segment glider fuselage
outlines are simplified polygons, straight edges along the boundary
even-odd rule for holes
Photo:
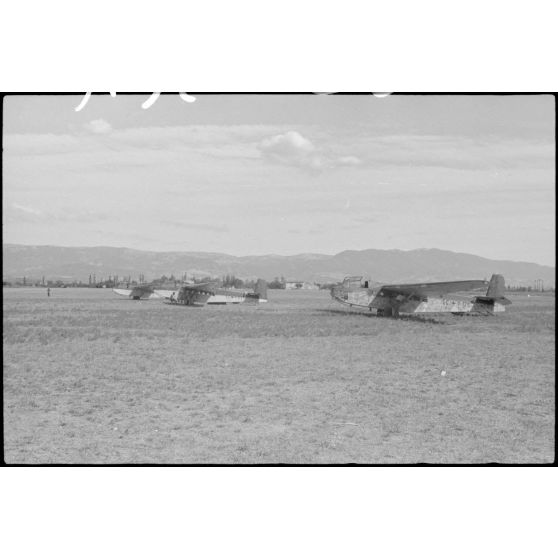
[[[489,290],[492,282],[476,280],[433,283],[369,286],[370,281],[365,281],[360,277],[346,277],[342,284],[332,288],[331,295],[333,299],[345,305],[375,310],[380,315],[388,316],[403,313],[438,313],[449,312],[459,314],[467,313],[484,314],[489,314],[505,311],[505,305],[510,303],[502,296],[479,296],[481,291]]]

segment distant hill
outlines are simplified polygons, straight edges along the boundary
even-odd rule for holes
[[[154,252],[112,247],[68,247],[3,244],[3,277],[8,280],[25,276],[30,279],[39,279],[44,276],[50,279],[71,279],[87,281],[90,274],[96,273],[97,279],[111,275],[131,275],[134,279],[141,273],[148,279],[173,274],[178,278],[185,272],[199,276],[220,276],[228,273],[244,278],[262,277],[268,280],[283,276],[288,279],[322,282],[337,281],[348,275],[364,275],[381,282],[430,281],[488,278],[494,273],[502,273],[510,285],[532,285],[536,279],[543,279],[545,286],[555,286],[555,268],[532,263],[494,260],[468,254],[435,249],[403,250],[380,250],[344,251],[335,255],[303,254],[288,256],[269,255],[237,257],[224,254],[199,252]]]

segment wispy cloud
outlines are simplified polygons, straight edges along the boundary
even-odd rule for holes
[[[362,164],[362,160],[355,156],[342,156],[344,157],[339,157],[336,161],[338,165],[343,166],[358,166],[358,165]]]
[[[299,229],[289,229],[286,231],[290,234],[295,235],[320,235],[324,233],[324,229],[316,228],[309,229],[305,228],[301,228]]]
[[[12,203],[11,205],[13,209],[17,213],[19,213],[27,216],[31,215],[32,216],[40,216],[44,213],[43,212],[37,209],[26,206],[21,205],[16,203]]]
[[[84,125],[85,129],[95,134],[106,134],[112,131],[112,127],[110,123],[103,119],[97,119],[89,122]]]
[[[230,232],[229,227],[225,225],[215,225],[199,223],[195,223],[178,221],[172,221],[166,220],[161,223],[164,225],[169,225],[176,228],[194,230],[201,230],[215,232]]]
[[[144,153],[164,152],[172,155],[186,151],[216,158],[250,158],[255,159],[260,158],[259,144],[265,137],[285,131],[285,126],[269,125],[198,125],[134,127],[113,129],[110,123],[102,119],[97,119],[84,124],[81,129],[87,133],[19,133],[5,134],[4,139],[5,154],[24,156],[35,155],[95,153],[104,153],[110,150],[113,155],[117,153],[119,157],[135,157],[137,161],[145,162]],[[103,142],[98,141],[103,136]]]
[[[535,142],[530,140],[498,138],[475,139],[463,136],[405,135],[391,135],[386,136],[363,138],[359,146],[368,153],[367,163],[371,165],[393,166],[432,167],[472,170],[515,168],[521,167],[538,168],[553,165],[554,145],[545,141]]]
[[[357,135],[347,138],[339,134],[320,133],[318,129],[307,126],[298,130],[276,125],[211,125],[159,126],[113,129],[110,123],[99,118],[83,125],[89,133],[41,134],[5,134],[4,139],[4,156],[21,156],[26,157],[59,154],[65,156],[84,154],[84,160],[97,162],[108,154],[111,164],[143,166],[165,164],[174,157],[193,156],[224,160],[260,160],[313,171],[340,168],[434,167],[458,169],[554,168],[554,142],[521,138],[489,137],[476,138],[454,135],[393,134],[389,135]]]
[[[5,214],[7,220],[14,221],[39,223],[60,222],[91,223],[102,221],[106,221],[110,217],[105,213],[90,210],[62,208],[56,211],[42,210],[12,202]]]
[[[339,166],[353,166],[358,165],[362,162],[358,157],[350,155],[346,156],[333,156],[323,148],[319,148],[309,139],[305,137],[299,132],[291,130],[285,133],[274,135],[263,140],[259,146],[262,156],[267,159],[274,162],[298,167],[316,171]]]

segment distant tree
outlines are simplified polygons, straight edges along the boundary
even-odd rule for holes
[[[226,274],[226,275],[222,277],[221,282],[222,280],[222,286],[228,288],[242,288],[244,285],[244,281],[241,279],[236,277],[232,274]]]
[[[285,278],[281,278],[281,281],[278,277],[274,277],[276,278],[268,284],[268,288],[271,289],[285,289],[285,282],[282,280]]]

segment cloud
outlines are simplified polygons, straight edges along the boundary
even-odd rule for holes
[[[229,226],[225,225],[216,225],[197,223],[193,223],[178,221],[172,221],[166,220],[161,222],[161,224],[183,229],[200,230],[215,232],[230,232]]]
[[[315,228],[311,229],[299,228],[301,229],[289,229],[286,231],[290,234],[297,235],[321,235],[324,233],[324,229]]]
[[[358,157],[354,156],[345,156],[337,158],[337,163],[342,166],[356,166],[361,164],[362,162]]]
[[[279,134],[270,138],[266,139],[262,142],[262,148],[270,152],[287,156],[297,156],[301,154],[309,154],[315,152],[316,148],[311,141],[304,137],[299,133],[295,131],[290,131],[284,134]]]
[[[82,125],[81,132],[73,129],[71,133],[59,134],[5,134],[4,139],[4,156],[16,157],[48,156],[58,154],[64,157],[64,164],[78,165],[82,160],[88,164],[97,164],[102,160],[108,159],[113,167],[168,165],[171,159],[182,159],[185,155],[201,159],[240,161],[261,160],[259,145],[262,139],[285,131],[285,126],[271,125],[228,125],[224,126],[210,125],[158,126],[112,129],[110,124],[103,120],[94,120]]]
[[[338,157],[334,156],[315,146],[312,142],[297,131],[289,131],[265,139],[261,142],[259,148],[263,157],[274,162],[290,165],[313,170],[322,170],[326,168],[333,168],[339,166],[353,166],[361,164],[361,160],[357,157],[351,155]]]
[[[264,157],[275,162],[314,169],[318,169],[322,168],[324,163],[313,143],[296,131],[288,131],[288,132],[270,137],[263,140],[260,145],[260,151]]]
[[[97,119],[89,122],[83,126],[89,131],[96,134],[104,134],[108,133],[112,131],[112,126],[106,120],[102,119]]]
[[[337,132],[333,137],[316,127],[304,127],[304,133],[276,125],[210,125],[158,126],[113,129],[104,119],[90,121],[84,126],[90,133],[38,134],[4,134],[4,155],[6,164],[10,164],[9,156],[29,157],[59,154],[65,157],[52,163],[79,161],[68,156],[85,153],[87,165],[107,156],[112,165],[148,166],[168,163],[170,159],[188,154],[193,156],[242,161],[258,159],[314,171],[337,168],[362,167],[433,167],[469,170],[521,168],[542,169],[554,168],[555,143],[541,140],[509,138],[497,136],[472,138],[468,136],[404,134],[376,135],[365,134],[347,137]],[[44,168],[47,158],[34,163]],[[312,133],[312,141],[307,137],[307,133]]]
[[[83,148],[78,137],[67,134],[35,134],[29,133],[27,134],[6,134],[4,137],[4,152],[5,156],[12,155],[30,156],[37,155],[66,154]]]
[[[361,160],[338,145],[330,146],[331,138],[327,135],[321,140],[322,144],[328,143],[328,149],[317,145],[305,134],[309,131],[319,134],[319,130],[306,126],[304,132],[287,128],[283,125],[210,125],[158,126],[112,129],[111,124],[101,118],[84,124],[82,129],[89,133],[57,134],[7,134],[4,139],[5,154],[13,156],[23,156],[59,154],[65,156],[64,163],[76,165],[82,160],[97,167],[107,156],[112,170],[117,167],[126,168],[130,166],[143,167],[161,164],[168,165],[172,159],[186,155],[200,159],[207,158],[222,160],[252,161],[263,160],[313,171],[361,165]],[[78,154],[85,154],[85,159],[78,159]],[[103,142],[97,141],[102,136]]]
[[[21,205],[16,203],[11,203],[12,207],[15,211],[17,213],[22,214],[28,216],[39,216],[43,214],[43,212],[39,210],[30,207],[24,206]]]
[[[47,211],[41,210],[15,203],[11,203],[9,208],[5,215],[7,220],[13,222],[13,221],[34,223],[52,223],[59,222],[82,223],[90,223],[108,220],[109,216],[105,213],[90,210],[78,209],[62,208],[56,211]]]
[[[543,168],[553,164],[554,145],[547,142],[538,142],[496,137],[490,138],[472,138],[464,136],[408,135],[401,134],[364,138],[361,145],[370,154],[368,162],[376,166],[436,167],[465,170],[477,170],[519,168]]]

